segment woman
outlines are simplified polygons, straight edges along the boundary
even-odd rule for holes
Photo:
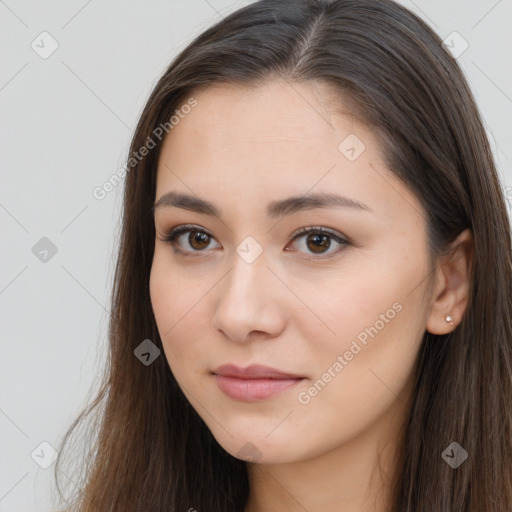
[[[511,386],[512,368],[512,275],[510,226],[493,159],[476,104],[459,67],[435,33],[411,12],[389,0],[262,1],[238,10],[203,33],[176,57],[155,87],[142,114],[131,145],[125,185],[123,227],[110,317],[110,365],[98,396],[70,428],[61,448],[88,413],[95,412],[96,443],[91,447],[84,482],[68,510],[93,511],[356,511],[472,512],[512,510]]]

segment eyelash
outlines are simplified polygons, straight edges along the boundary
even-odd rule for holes
[[[210,233],[195,225],[185,224],[187,225],[181,225],[169,230],[161,240],[161,241],[170,244],[176,254],[178,253],[186,257],[196,257],[201,255],[206,250],[200,251],[190,251],[181,249],[177,245],[177,238],[181,235],[188,232],[195,231],[209,236],[215,238]],[[321,254],[317,256],[310,256],[310,258],[314,260],[321,259],[327,259],[334,256],[343,250],[344,246],[349,246],[350,242],[346,239],[341,237],[331,230],[321,227],[300,227],[292,236],[292,242],[304,235],[313,233],[316,234],[327,235],[343,246],[341,248],[325,256]],[[192,252],[198,254],[189,254]]]

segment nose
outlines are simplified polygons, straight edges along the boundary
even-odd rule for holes
[[[250,263],[242,258],[239,254],[235,253],[233,257],[233,265],[216,289],[214,312],[211,323],[214,329],[220,332],[233,341],[243,343],[258,336],[263,338],[279,336],[285,325],[284,303],[286,286],[275,276],[275,271],[268,266],[268,262],[263,253],[254,261]]]

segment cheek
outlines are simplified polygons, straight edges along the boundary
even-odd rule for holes
[[[150,276],[149,288],[152,306],[156,322],[166,357],[173,372],[177,376],[176,371],[187,372],[193,365],[193,361],[200,361],[201,349],[200,344],[204,339],[207,329],[208,317],[202,309],[204,298],[211,286],[206,279],[193,279],[185,272],[179,270],[177,266],[170,263],[170,257],[163,251],[156,249]],[[180,366],[174,363],[179,360]]]
[[[352,265],[350,276],[334,275],[332,279],[324,279],[321,287],[306,286],[303,278],[297,278],[293,285],[298,295],[308,297],[315,315],[305,309],[304,313],[293,315],[302,339],[307,340],[309,345],[305,352],[313,356],[311,372],[316,380],[329,371],[337,376],[343,373],[344,377],[330,379],[338,383],[329,385],[333,390],[339,386],[356,390],[355,394],[375,391],[375,386],[385,386],[372,371],[382,375],[388,385],[400,387],[412,369],[425,328],[424,286],[416,286],[427,273],[426,262],[419,257],[412,263],[396,255],[392,258],[386,258],[384,254],[379,257],[373,254],[373,261],[366,261],[361,265]],[[329,381],[329,375],[325,375],[325,381]]]
[[[412,369],[425,328],[425,304],[423,296],[425,285],[417,286],[426,275],[427,266],[420,256],[414,263],[396,255],[392,258],[377,257],[373,261],[353,272],[350,277],[331,283],[326,293],[332,300],[317,301],[319,315],[327,319],[331,332],[312,339],[315,345],[317,376],[336,365],[337,375],[343,374],[343,378],[336,378],[336,383],[329,387],[347,390],[371,400],[371,395],[380,389],[387,394],[386,386],[399,389]],[[384,382],[379,380],[379,374]]]
[[[411,294],[411,276],[420,274],[415,269],[389,274],[387,280],[375,278],[387,274],[382,267],[379,272],[368,272],[364,278],[360,276],[328,289],[333,300],[316,300],[318,315],[324,318],[335,334],[319,327],[315,330],[307,327],[308,322],[303,322],[299,328],[310,343],[308,351],[311,366],[310,381],[298,391],[295,397],[296,411],[293,428],[305,436],[314,431],[319,444],[309,446],[313,454],[324,449],[329,449],[355,436],[366,429],[388,410],[398,398],[398,410],[405,399],[404,393],[408,392],[423,332],[421,289]]]
[[[403,307],[404,295],[402,291],[403,279],[398,271],[394,274],[380,258],[380,265],[372,268],[371,264],[363,265],[358,270],[354,265],[350,265],[350,274],[335,270],[329,275],[316,274],[306,280],[302,274],[288,284],[303,301],[295,312],[290,311],[289,315],[298,326],[303,338],[314,344],[318,361],[349,350],[353,340],[357,339],[363,344],[370,339],[372,334],[388,331],[391,323],[396,323]]]

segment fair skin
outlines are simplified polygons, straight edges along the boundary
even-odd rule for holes
[[[164,142],[158,164],[156,200],[171,191],[207,200],[220,211],[220,217],[167,205],[155,208],[155,251],[150,280],[151,300],[167,361],[180,387],[221,446],[233,456],[249,452],[250,497],[244,512],[305,511],[341,512],[384,511],[388,505],[400,428],[406,418],[414,375],[414,366],[425,329],[437,335],[455,330],[466,308],[472,239],[465,230],[454,243],[452,252],[438,261],[435,273],[430,273],[424,212],[417,198],[385,168],[378,144],[371,131],[329,100],[329,90],[320,83],[295,84],[275,79],[257,90],[235,86],[210,86],[194,94],[199,104],[175,126]],[[297,385],[262,401],[248,402],[232,399],[218,388],[212,369],[227,362],[245,366],[256,362],[304,377]],[[323,192],[339,194],[364,204],[369,210],[336,206],[303,210],[273,218],[267,216],[267,204],[285,198]],[[323,227],[350,241],[345,247],[329,236],[326,247],[315,250],[315,233],[292,236],[299,227]],[[175,253],[171,245],[161,240],[172,227],[192,223],[204,238],[193,232],[182,233],[174,242],[185,254]],[[352,133],[365,145],[364,151],[351,161],[338,147]],[[250,263],[236,251],[239,246],[254,252],[254,245],[246,245],[245,239],[252,236],[263,252]],[[373,325],[373,335],[352,358],[348,352],[354,340]],[[320,391],[310,389],[331,368]],[[333,368],[340,355],[344,363],[341,372]],[[448,312],[453,318],[453,327],[444,319]]]

